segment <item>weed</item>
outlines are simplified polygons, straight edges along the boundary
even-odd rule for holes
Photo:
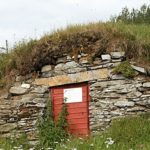
[[[117,66],[115,68],[113,71],[113,73],[120,74],[121,74],[126,77],[129,78],[133,78],[136,74],[134,70],[131,66],[129,62],[127,61],[125,61],[123,62]]]
[[[56,123],[53,119],[52,108],[52,106],[50,100],[48,100],[47,104],[47,108],[45,113],[42,119],[41,117],[38,123],[39,139],[39,144],[37,145],[37,149],[39,149],[44,148],[42,149],[51,148],[55,148],[58,144],[66,139],[68,135],[67,131],[65,129],[67,126],[66,116],[67,114],[67,109],[65,104],[62,106],[62,110],[58,119]]]

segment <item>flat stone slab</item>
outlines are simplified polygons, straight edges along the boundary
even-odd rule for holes
[[[109,72],[108,74],[108,69],[100,69],[98,70],[94,70],[82,72],[74,74],[59,75],[54,77],[46,78],[35,79],[35,80],[34,84],[39,85],[45,85],[51,87],[55,86],[68,84],[75,83],[79,83],[87,81],[96,80],[94,79],[99,79],[103,80],[108,78]]]
[[[11,87],[9,91],[10,93],[16,95],[20,95],[25,94],[28,90],[28,89],[20,87]]]
[[[118,107],[132,107],[136,104],[133,102],[123,101],[119,101],[114,104],[114,105]]]
[[[102,60],[111,60],[111,56],[108,54],[105,54],[101,55]]]
[[[133,65],[131,65],[132,68],[137,71],[141,73],[146,74],[146,70],[144,68]]]
[[[143,82],[143,87],[148,88],[150,88],[150,82],[145,82],[144,84]]]

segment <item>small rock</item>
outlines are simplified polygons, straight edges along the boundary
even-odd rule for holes
[[[17,77],[16,75],[16,82],[21,82],[23,80],[23,76],[18,75]]]
[[[133,65],[131,65],[132,68],[137,71],[141,73],[146,74],[146,70],[144,68]]]
[[[65,63],[67,58],[65,57],[61,57],[57,59],[56,64],[63,63]]]
[[[89,55],[85,53],[81,53],[82,58],[83,57],[87,56]]]
[[[135,107],[127,109],[127,112],[133,112],[140,111],[144,111],[145,109],[146,108],[142,107],[136,106],[138,107]]]
[[[49,72],[44,72],[42,73],[42,77],[45,78],[52,77],[54,73],[53,71],[47,71]]]
[[[30,88],[30,84],[23,83],[21,86],[22,88],[29,89]]]
[[[114,104],[114,105],[118,107],[132,107],[136,104],[134,102],[124,101],[119,101]]]
[[[111,57],[115,59],[117,59],[121,58],[125,56],[125,52],[121,51],[123,52],[111,52]]]
[[[111,56],[108,54],[104,54],[106,55],[101,55],[102,60],[111,60]]]
[[[73,59],[69,56],[67,56],[67,61],[71,61]]]
[[[138,91],[134,91],[132,92],[127,94],[127,98],[137,98],[141,96],[142,94],[142,93]]]
[[[114,75],[110,75],[110,77],[112,80],[116,80],[127,79],[121,74],[116,74]]]
[[[144,84],[143,82],[143,87],[148,88],[150,88],[150,82],[145,82]]]
[[[121,59],[112,59],[113,64],[114,63],[117,62],[121,62],[123,60]]]
[[[52,66],[50,65],[46,65],[42,67],[41,72],[44,73],[42,72],[47,72],[52,70]]]

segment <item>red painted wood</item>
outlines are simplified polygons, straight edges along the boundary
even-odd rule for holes
[[[51,91],[53,103],[53,108],[54,120],[57,120],[58,117],[62,107],[62,105],[64,101],[64,89],[71,88],[76,88],[81,87],[82,89],[82,102],[71,103],[67,103],[67,108],[69,115],[67,116],[67,120],[69,125],[68,129],[71,134],[79,135],[84,136],[89,134],[89,118],[88,120],[89,113],[88,109],[89,101],[89,88],[87,83],[82,83],[80,84],[68,85],[64,86],[56,87],[51,88]]]

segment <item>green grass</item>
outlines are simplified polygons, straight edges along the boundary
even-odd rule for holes
[[[111,127],[106,130],[105,132],[101,133],[102,134],[98,133],[97,134],[87,138],[82,138],[72,137],[67,140],[67,142],[58,143],[56,149],[57,150],[149,150],[150,148],[150,114],[144,114],[140,115],[113,120]],[[22,137],[22,138],[16,140],[12,139],[12,140],[8,139],[4,139],[0,138],[0,148],[2,148],[5,150],[12,150],[14,146],[15,147],[19,147],[21,144],[24,150],[25,150],[29,149],[29,145],[26,139],[27,138]],[[107,138],[111,138],[112,141],[115,141],[111,144],[107,144],[110,140]]]
[[[30,150],[28,149],[32,146],[30,146],[28,141],[26,135],[22,134],[19,139],[18,137],[17,139],[14,135],[14,138],[1,138],[0,136],[0,149],[3,150]]]
[[[82,150],[132,150],[149,150],[150,148],[150,115],[142,115],[140,116],[123,118],[122,119],[113,121],[112,125],[107,131],[103,133],[92,137],[86,140],[77,138],[74,138],[70,141],[57,147],[57,150],[61,150],[64,149],[69,150],[75,148],[73,149]],[[107,144],[108,138],[110,138],[115,142],[111,145]]]

